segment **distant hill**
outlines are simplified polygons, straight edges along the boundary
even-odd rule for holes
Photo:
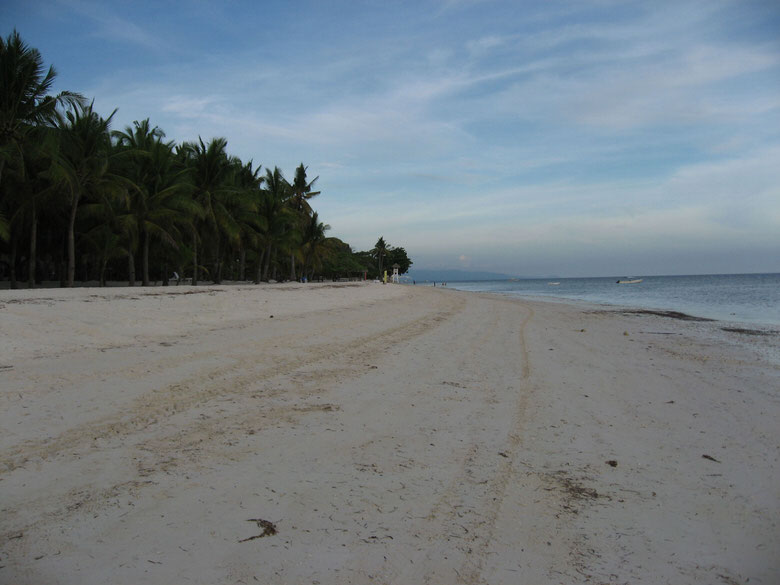
[[[453,269],[436,270],[416,269],[411,269],[407,277],[423,282],[427,281],[444,282],[471,281],[490,280],[504,280],[512,278],[517,278],[506,274],[482,271],[472,271]]]

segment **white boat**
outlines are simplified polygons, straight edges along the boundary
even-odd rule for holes
[[[615,281],[619,284],[636,284],[640,283],[644,280],[642,279],[632,279],[631,278],[622,280]]]
[[[551,286],[555,286],[560,285],[560,282],[548,282],[547,284]]]

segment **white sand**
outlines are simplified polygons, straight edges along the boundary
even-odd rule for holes
[[[780,364],[772,357],[780,338],[722,332],[718,323],[691,323],[658,316],[620,314],[571,305],[519,301],[408,285],[301,285],[0,291],[0,583],[28,584],[251,583],[433,583],[578,583],[780,583]],[[271,523],[279,532],[249,541]]]

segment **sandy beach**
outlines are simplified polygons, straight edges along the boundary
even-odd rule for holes
[[[780,336],[770,331],[724,331],[725,324],[595,306],[527,301],[430,287],[343,283],[0,291],[0,584],[314,583],[324,585],[376,583],[487,584],[771,584],[780,582]]]

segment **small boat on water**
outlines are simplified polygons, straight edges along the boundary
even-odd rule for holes
[[[560,282],[548,282],[547,284],[551,286],[555,286],[560,285]]]
[[[636,284],[640,283],[644,280],[642,278],[638,279],[629,278],[625,279],[616,281],[616,283],[621,284]]]

